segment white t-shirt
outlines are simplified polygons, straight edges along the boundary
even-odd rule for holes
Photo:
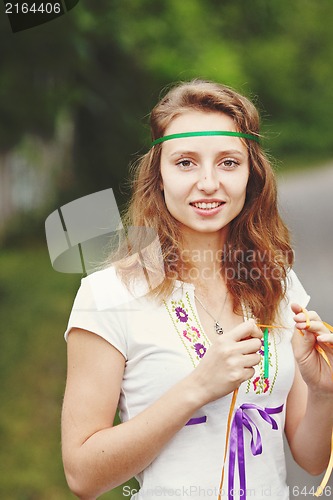
[[[168,389],[190,373],[211,345],[202,328],[196,308],[193,285],[177,281],[172,294],[166,302],[160,305],[143,297],[145,286],[137,286],[133,296],[117,276],[114,268],[110,267],[84,278],[75,300],[65,335],[66,339],[71,328],[76,327],[90,331],[104,338],[122,353],[126,360],[119,403],[121,421],[127,421],[142,411],[163,395]],[[265,500],[269,498],[289,500],[283,444],[286,399],[294,378],[294,358],[291,343],[294,323],[290,303],[297,302],[304,308],[310,299],[293,271],[288,274],[287,296],[280,308],[280,322],[286,328],[269,331],[269,377],[264,379],[264,356],[257,367],[254,377],[240,386],[235,411],[245,403],[257,406],[237,411],[252,429],[254,442],[259,431],[263,448],[253,455],[251,451],[251,433],[246,426],[238,423],[238,436],[243,433],[244,443],[243,449],[239,442],[233,445],[240,451],[235,457],[234,474],[234,498],[239,498],[239,491],[246,486],[247,497]],[[162,450],[160,454],[137,478],[141,488],[132,498],[143,500],[147,498],[217,498],[223,461],[228,417],[232,395],[230,394],[199,409],[189,422],[176,434]],[[228,450],[222,494],[223,499],[228,499],[228,476],[233,467],[229,462]],[[244,449],[246,485],[239,478],[239,459]],[[264,408],[276,409],[272,415],[269,410],[263,415]],[[237,427],[231,435],[237,435]]]

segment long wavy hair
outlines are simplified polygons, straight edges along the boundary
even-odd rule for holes
[[[293,258],[288,229],[280,217],[277,206],[277,193],[275,177],[270,162],[259,144],[252,140],[243,139],[248,151],[250,170],[244,207],[240,213],[230,224],[226,246],[221,254],[221,271],[234,304],[234,311],[241,315],[244,304],[261,322],[276,321],[279,305],[285,294],[287,270],[292,266]],[[160,161],[162,144],[153,147],[132,166],[132,195],[123,217],[124,227],[148,227],[153,229],[158,236],[161,251],[159,256],[155,245],[148,245],[145,249],[144,263],[150,274],[161,273],[161,256],[163,261],[163,279],[150,293],[161,300],[166,299],[172,292],[175,279],[181,279],[183,240],[179,223],[168,211],[161,188],[162,182],[160,170]],[[162,137],[171,121],[176,117],[189,110],[197,110],[205,112],[221,112],[233,118],[237,131],[259,136],[260,121],[258,111],[252,102],[229,87],[209,81],[194,80],[189,82],[180,83],[170,89],[151,112],[150,119],[152,140]],[[143,261],[133,256],[133,250],[143,247],[139,232],[137,238],[131,238],[132,246],[121,245],[117,254],[112,256],[112,262],[118,259],[117,271],[125,281],[129,281],[135,277]]]

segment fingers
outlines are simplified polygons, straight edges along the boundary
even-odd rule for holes
[[[292,303],[291,306],[292,311],[296,314],[297,314],[303,311],[303,309],[300,305],[296,303]]]
[[[250,354],[257,353],[262,347],[262,342],[260,339],[256,338],[251,338],[242,341],[237,344],[237,348],[238,348],[240,353],[245,355],[246,354]]]
[[[333,328],[328,324],[324,322],[323,321],[324,327],[325,325],[329,333],[319,334],[317,337],[317,341],[322,342],[331,347],[333,347]]]
[[[248,319],[250,320],[244,322],[240,325],[230,331],[229,333],[236,342],[250,338],[250,337],[260,339],[263,337],[263,333],[260,329],[260,328],[256,326],[255,320],[251,319]]]
[[[257,353],[255,354],[249,354],[244,356],[244,368],[251,368],[259,364],[261,360],[261,355]]]
[[[329,334],[329,330],[325,326],[321,320],[320,316],[318,315],[316,311],[308,311],[297,304],[292,304],[291,307],[294,313],[295,313],[294,317],[295,325],[298,330],[306,330],[317,335],[324,334],[324,335]]]
[[[253,377],[255,373],[255,369],[252,367],[250,368],[244,368],[244,382],[245,380],[249,380]]]
[[[317,341],[320,342],[331,345],[333,346],[333,335],[331,332],[327,334],[321,334],[317,336]]]

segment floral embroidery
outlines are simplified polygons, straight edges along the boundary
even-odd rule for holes
[[[176,307],[175,310],[177,317],[181,322],[185,322],[185,324],[188,320],[188,315],[186,311],[181,307]]]
[[[269,357],[268,359],[270,371],[274,373],[273,378],[265,378],[264,373],[264,342],[262,339],[262,347],[258,352],[261,356],[260,362],[258,366],[259,374],[258,376],[258,371],[254,378],[250,379],[247,383],[246,393],[249,393],[252,387],[255,394],[263,394],[268,392],[268,390],[271,395],[277,376],[278,366],[278,362],[276,344],[275,335],[273,334],[269,336],[269,340],[268,344],[269,348]],[[272,347],[274,351],[274,355],[272,351]]]
[[[199,330],[193,326],[191,326],[190,331],[186,330],[183,330],[183,336],[188,340],[191,342],[193,342],[198,338],[201,336]]]
[[[260,377],[256,377],[252,382],[254,387],[255,392],[257,389],[258,382],[260,381]]]
[[[264,356],[264,342],[262,338],[261,342],[262,346],[260,350],[257,352],[260,354],[263,356]]]
[[[191,359],[194,367],[206,353],[209,342],[204,333],[200,329],[200,324],[191,303],[190,297],[188,292],[186,292],[185,297],[186,305],[183,299],[177,300],[172,300],[168,303],[164,302],[166,309],[167,309],[178,334]],[[171,308],[168,307],[170,303]]]
[[[188,292],[185,292],[185,299],[173,300],[164,303],[174,326],[181,340],[183,345],[190,357],[194,368],[205,354],[210,343],[204,332],[201,330],[201,326],[194,309]],[[269,366],[269,378],[264,376],[264,342],[262,339],[262,348],[258,351],[261,356],[260,364],[257,367],[255,376],[247,382],[245,393],[249,394],[252,389],[256,395],[265,394],[271,394],[277,378],[278,372],[278,356],[275,335],[270,332],[268,344],[269,348],[269,356],[268,360]],[[248,319],[252,315],[244,314]]]
[[[269,379],[266,378],[264,379],[260,377],[256,377],[252,382],[254,390],[257,393],[255,394],[263,393],[261,392],[266,393],[269,388]]]
[[[268,388],[269,390],[270,384],[269,379],[264,379],[264,393],[267,392]]]
[[[206,352],[207,349],[206,349],[204,345],[200,343],[195,343],[194,346],[196,352],[200,358],[202,358]]]
[[[201,336],[199,331],[196,327],[192,326],[191,327],[192,331],[196,333],[197,335],[197,337],[200,337]]]

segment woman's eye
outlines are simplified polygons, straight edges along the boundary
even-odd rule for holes
[[[179,166],[183,168],[183,169],[187,169],[191,167],[193,164],[191,160],[185,159],[183,160],[179,160],[181,161],[177,162],[177,166]]]
[[[232,169],[238,166],[239,164],[240,163],[235,160],[231,159],[226,159],[221,162],[221,164],[222,166],[227,169]]]

